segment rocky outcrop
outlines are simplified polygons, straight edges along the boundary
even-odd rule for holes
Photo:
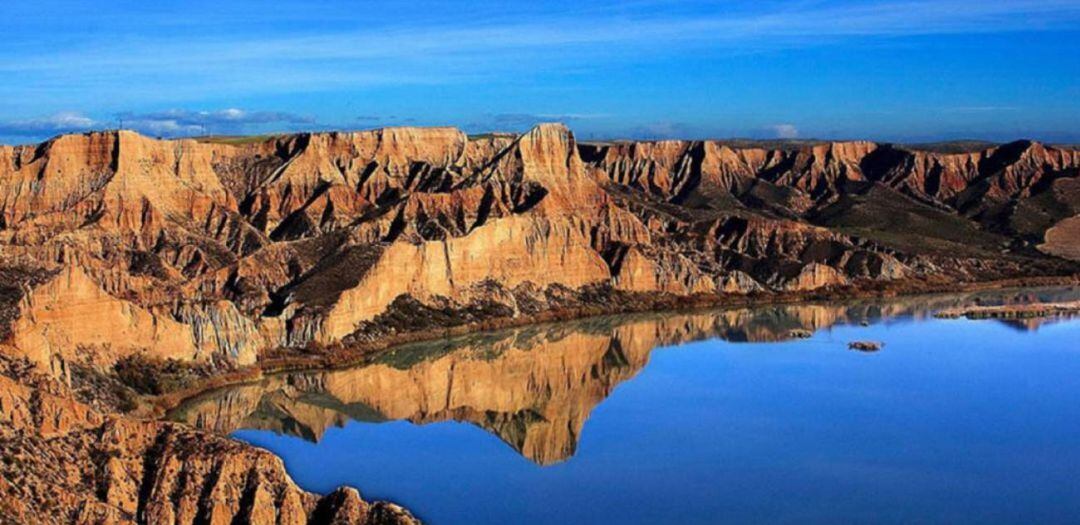
[[[354,489],[343,489],[323,497],[301,491],[288,476],[280,459],[265,451],[235,441],[169,423],[142,421],[101,414],[71,398],[62,383],[36,372],[31,364],[2,358],[0,366],[0,458],[0,517],[4,523],[234,523],[289,524],[328,523],[383,524],[416,523],[414,518],[395,504],[364,502]]]
[[[807,293],[935,278],[941,282],[1076,272],[1074,222],[1080,210],[1079,152],[1023,141],[971,153],[945,154],[865,142],[823,143],[773,149],[711,141],[578,144],[565,126],[546,123],[521,136],[499,135],[471,138],[453,128],[394,128],[354,133],[301,134],[239,144],[153,140],[127,131],[61,136],[37,146],[0,149],[0,309],[6,351],[60,371],[70,362],[104,367],[133,354],[227,366],[252,364],[264,352],[281,347],[313,347],[354,339],[403,300],[443,312],[488,312],[476,315],[522,316],[580,306],[613,308],[628,295],[722,297],[726,294]]]
[[[685,201],[695,194],[721,190],[743,200],[754,195],[751,187],[766,181],[770,186],[797,190],[814,202],[846,192],[845,182],[875,182],[958,209],[988,202],[999,202],[1037,192],[1050,181],[1062,176],[1075,177],[1080,163],[1080,152],[1072,149],[1059,149],[1028,141],[1021,141],[970,153],[940,153],[870,142],[842,142],[813,144],[786,149],[770,150],[751,147],[733,147],[719,141],[663,141],[651,143],[592,144],[584,146],[582,154],[596,170],[612,181],[673,201]]]
[[[136,349],[153,347],[158,355],[169,358],[191,359],[195,358],[196,346],[192,332],[170,317],[157,315],[140,306],[108,294],[76,264],[62,269],[51,279],[32,289],[23,297],[14,326],[12,344],[16,350],[36,361],[46,363],[52,360],[51,350],[81,351],[92,362],[109,362],[129,354]]]

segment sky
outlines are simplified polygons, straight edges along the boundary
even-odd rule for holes
[[[164,137],[408,126],[457,126],[471,133],[524,130],[543,121],[564,121],[582,139],[747,138],[863,139],[902,142],[972,139],[1003,141],[1026,138],[1051,142],[1080,142],[1080,0],[684,0],[382,1],[216,0],[160,1],[3,0],[0,11],[0,143],[33,143],[57,134],[120,127]]]

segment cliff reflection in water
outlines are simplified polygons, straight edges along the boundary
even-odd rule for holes
[[[928,317],[940,309],[969,305],[1075,299],[1077,290],[1058,290],[1006,292],[914,298],[883,302],[794,305],[706,312],[613,316],[566,323],[532,326],[401,347],[378,357],[371,363],[347,369],[274,375],[256,383],[227,388],[194,398],[173,411],[168,417],[199,427],[227,434],[240,429],[262,429],[318,441],[328,427],[344,425],[349,419],[370,422],[406,420],[419,424],[450,420],[468,422],[485,429],[537,464],[548,465],[571,458],[589,414],[621,383],[633,377],[646,366],[653,348],[713,338],[736,342],[781,341],[838,324],[872,322],[899,317]],[[1011,325],[1025,330],[1039,327],[1036,320]]]

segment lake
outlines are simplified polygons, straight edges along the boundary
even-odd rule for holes
[[[168,417],[229,435],[278,454],[299,486],[322,494],[344,484],[358,487],[365,498],[394,500],[430,523],[1076,523],[1080,506],[1080,320],[1008,321],[933,318],[934,311],[956,306],[1080,298],[1080,290],[1057,288],[830,304],[791,305],[704,312],[616,316],[506,330],[401,347],[354,368],[275,375],[258,382],[210,392],[179,406]],[[848,350],[855,339],[884,342],[877,353]]]

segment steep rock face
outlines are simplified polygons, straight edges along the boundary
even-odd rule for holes
[[[395,128],[353,133],[298,134],[241,144],[152,140],[127,131],[62,136],[36,147],[0,148],[0,260],[5,267],[2,320],[10,351],[61,371],[60,360],[106,365],[131,354],[235,365],[251,364],[267,348],[333,343],[356,335],[404,298],[444,312],[474,310],[512,316],[572,306],[587,297],[596,304],[615,304],[623,294],[710,295],[807,291],[910,279],[966,280],[1076,272],[1077,266],[1052,256],[1071,257],[1078,244],[1071,219],[1080,213],[1079,152],[1024,141],[971,153],[945,154],[864,142],[826,143],[769,149],[711,141],[578,144],[565,126],[546,123],[525,134],[471,138],[452,128]]]
[[[719,188],[747,198],[747,183],[766,181],[780,188],[796,189],[815,200],[844,193],[844,182],[875,181],[961,210],[984,201],[1000,202],[1039,191],[1039,184],[1062,176],[1075,177],[1080,164],[1080,152],[1070,149],[1059,149],[1024,140],[972,153],[940,153],[865,142],[822,143],[790,149],[770,150],[751,148],[733,149],[720,141],[662,141],[654,143],[620,143],[583,146],[583,156],[610,180],[672,200],[684,199],[693,191]],[[726,180],[744,183],[719,183]]]
[[[321,228],[328,219],[347,221],[350,215],[358,214],[414,190],[445,190],[461,178],[461,174],[448,172],[448,168],[462,162],[468,165],[471,159],[466,155],[469,141],[461,131],[449,128],[389,128],[369,132],[302,135],[278,140],[274,149],[286,160],[268,174],[246,172],[242,184],[234,183],[234,187],[242,188],[243,208],[253,224],[272,236],[281,236],[287,231],[281,228],[301,220],[309,220]]]
[[[811,290],[821,288],[827,286],[834,286],[846,284],[847,280],[840,272],[832,267],[822,264],[816,263],[812,263],[805,266],[792,278],[785,280],[783,284],[785,289],[793,291]]]
[[[593,166],[615,182],[679,202],[687,200],[693,193],[742,192],[758,181],[765,181],[776,186],[793,188],[816,197],[833,191],[836,186],[846,180],[864,180],[858,163],[878,147],[874,143],[861,142],[821,144],[795,150],[736,149],[716,141],[661,141],[653,143],[627,143],[611,145],[586,145],[582,153]]]
[[[286,524],[329,523],[416,523],[406,511],[390,503],[365,503],[353,489],[344,489],[322,498],[298,489],[285,472],[282,461],[268,452],[234,441],[167,423],[138,421],[115,416],[104,416],[71,398],[64,385],[38,373],[32,366],[0,357],[0,455],[6,459],[0,466],[0,518],[17,523],[39,522],[72,523],[237,523]]]
[[[197,346],[191,332],[169,317],[156,315],[139,306],[105,293],[79,266],[73,265],[63,269],[52,279],[30,291],[23,298],[13,332],[12,344],[18,351],[40,363],[53,362],[53,351],[90,353],[90,362],[108,362],[132,353],[136,349],[153,347],[158,355],[169,358],[194,359]]]
[[[337,301],[321,319],[318,341],[326,343],[338,340],[354,331],[360,322],[369,320],[385,310],[398,296],[407,295],[423,300],[442,297],[467,303],[474,297],[479,301],[486,293],[480,286],[490,281],[509,289],[528,283],[543,287],[559,284],[573,289],[605,281],[609,276],[606,265],[596,252],[589,249],[588,240],[572,223],[529,220],[515,216],[476,229],[467,236],[443,241],[430,241],[415,245],[402,243],[389,246],[373,266],[355,286],[341,293]]]

